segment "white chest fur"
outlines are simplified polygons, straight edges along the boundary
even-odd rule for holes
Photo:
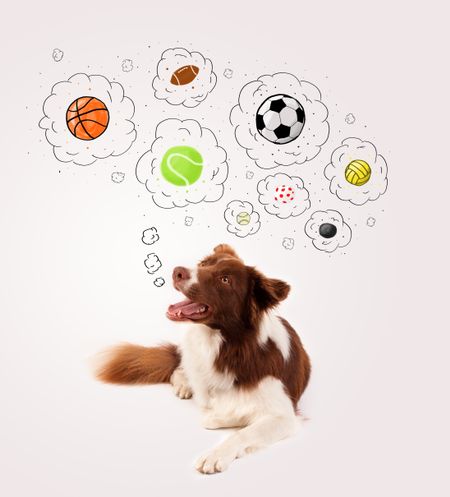
[[[214,364],[222,342],[222,337],[218,331],[201,324],[194,324],[189,326],[181,347],[182,351],[182,366],[192,389],[196,400],[202,407],[208,407],[212,398],[222,392],[230,391],[233,387],[233,383],[234,379],[232,375],[220,373],[215,369]]]

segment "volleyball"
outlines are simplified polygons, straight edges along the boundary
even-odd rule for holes
[[[97,138],[105,132],[109,122],[109,112],[103,101],[91,96],[84,96],[78,98],[71,103],[66,113],[66,123],[72,135],[81,140],[92,140]]]
[[[160,168],[163,178],[170,183],[176,186],[188,186],[193,184],[200,178],[203,168],[203,159],[200,153],[194,148],[187,146],[175,146],[167,150],[162,159]]]
[[[345,177],[348,182],[353,185],[357,186],[361,186],[367,183],[371,176],[371,169],[368,163],[363,160],[354,160],[348,164],[345,170]]]

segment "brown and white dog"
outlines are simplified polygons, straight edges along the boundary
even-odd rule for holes
[[[157,347],[144,347],[126,344],[114,348],[97,373],[97,377],[104,382],[123,384],[150,384],[171,382],[177,396],[184,399],[193,397],[204,412],[203,426],[208,429],[236,427],[240,428],[220,445],[198,460],[196,467],[202,474],[224,471],[233,460],[261,447],[266,446],[293,434],[298,423],[296,415],[297,404],[308,382],[310,374],[310,362],[298,336],[288,322],[274,314],[274,308],[288,296],[290,286],[282,281],[266,277],[253,267],[246,266],[231,247],[223,244],[218,246],[193,269],[176,267],[173,272],[173,286],[187,298],[169,307],[166,315],[170,320],[190,323],[182,345],[167,344]]]

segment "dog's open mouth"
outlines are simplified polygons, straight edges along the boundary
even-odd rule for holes
[[[168,318],[174,321],[198,320],[202,319],[208,315],[210,310],[209,306],[205,304],[201,303],[194,302],[188,299],[180,302],[169,306],[166,314]]]

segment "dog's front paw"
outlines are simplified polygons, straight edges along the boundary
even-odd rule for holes
[[[189,399],[192,397],[193,393],[189,386],[187,385],[174,385],[173,387],[175,394],[176,395],[181,399]]]
[[[220,447],[215,449],[203,456],[198,459],[195,468],[200,472],[204,474],[211,474],[225,471],[237,456],[234,452],[227,450],[221,449]]]
[[[173,373],[170,379],[170,383],[172,384],[175,395],[182,399],[188,399],[192,397],[193,393],[187,381],[187,379],[182,369],[178,367]]]

